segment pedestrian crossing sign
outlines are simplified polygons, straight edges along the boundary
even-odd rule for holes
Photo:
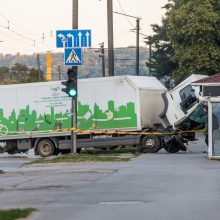
[[[65,48],[64,61],[64,65],[67,66],[78,66],[82,65],[82,49],[80,48]]]

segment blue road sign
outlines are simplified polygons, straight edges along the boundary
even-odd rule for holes
[[[57,48],[80,48],[91,47],[91,30],[57,30],[56,33],[56,44]]]
[[[65,48],[64,59],[64,65],[67,66],[80,66],[82,63],[82,49],[80,48]]]

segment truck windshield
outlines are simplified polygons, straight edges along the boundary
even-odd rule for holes
[[[187,86],[181,90],[180,89],[179,95],[180,93],[181,102],[180,104],[183,111],[185,112],[189,109],[197,102],[197,98],[196,97],[195,92],[191,85],[189,85]]]
[[[192,113],[189,117],[191,120],[196,122],[202,125],[203,124],[204,126],[206,122],[207,123],[208,118],[207,107],[203,106],[205,105],[200,104]]]

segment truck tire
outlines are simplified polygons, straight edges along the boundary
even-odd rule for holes
[[[181,147],[178,142],[174,139],[172,140],[171,140],[167,143],[165,144],[164,149],[169,153],[176,153],[180,151],[181,149]]]
[[[169,153],[176,153],[180,151],[180,150],[179,146],[169,145],[167,146],[165,146],[164,149]]]
[[[53,155],[55,151],[55,148],[53,142],[48,139],[43,139],[39,141],[37,145],[37,150],[38,154],[42,157],[47,157]]]
[[[143,153],[154,153],[158,152],[161,148],[161,144],[160,139],[158,136],[152,135],[148,135],[144,136],[141,142],[141,146],[139,146],[139,151]]]

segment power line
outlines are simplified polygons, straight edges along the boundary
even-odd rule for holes
[[[118,2],[122,12],[124,13],[122,14],[126,14],[124,10],[120,1],[121,0],[118,0]],[[134,28],[135,28],[135,27],[128,18],[129,17],[125,16],[126,19],[130,25]]]
[[[7,22],[8,26],[0,25],[1,28],[4,28],[12,32],[22,38],[26,40],[31,41],[35,44],[34,45],[37,43],[44,43],[45,38],[52,37],[53,37],[53,32],[51,31],[47,33],[43,33],[41,38],[39,35],[40,34],[34,33],[31,31],[25,28],[20,25],[16,24],[12,22],[1,12],[0,11],[0,16],[4,18]],[[14,29],[12,28],[11,27],[12,24],[13,26],[23,30],[24,31],[32,35],[38,36],[38,40],[34,39],[30,37],[25,36],[27,35],[22,34]],[[41,39],[42,41],[39,40]]]
[[[0,11],[0,15],[7,21],[9,21],[7,17],[2,13]]]
[[[34,46],[30,44],[26,42],[25,42],[20,39],[15,38],[3,32],[0,33],[8,37],[9,38],[10,38],[19,42],[26,45],[31,46],[33,47]]]
[[[32,35],[39,36],[39,34],[35,33],[34,33],[31,31],[23,27],[12,22],[9,23],[13,25],[14,25],[14,26],[19,28]]]

